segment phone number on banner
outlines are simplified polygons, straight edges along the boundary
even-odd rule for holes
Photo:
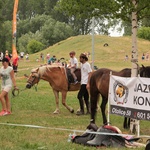
[[[114,114],[127,117],[136,119],[141,120],[150,120],[150,111],[140,110],[136,109],[128,108],[117,106],[111,105],[110,108],[110,113],[113,114]]]

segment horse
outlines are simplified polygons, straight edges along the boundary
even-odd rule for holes
[[[90,101],[91,107],[91,119],[90,123],[94,123],[95,125],[95,118],[97,107],[97,103],[99,99],[100,94],[102,98],[101,109],[102,116],[103,122],[103,124],[108,124],[105,112],[106,108],[106,105],[108,101],[109,82],[110,73],[111,71],[113,76],[114,75],[124,77],[131,77],[131,70],[130,68],[126,68],[118,72],[110,69],[104,68],[100,68],[102,69],[99,69],[92,74],[90,79],[89,82]],[[144,67],[143,64],[141,68],[140,66],[140,76],[143,77],[150,77],[150,66]],[[129,121],[127,124],[127,119],[125,116],[123,127],[128,129],[130,120]]]
[[[62,97],[62,104],[72,113],[74,113],[74,109],[66,104],[66,100],[67,92],[70,91],[75,91],[79,90],[80,86],[81,76],[81,71],[78,67],[75,71],[75,73],[77,77],[78,83],[76,84],[72,83],[74,82],[72,75],[71,77],[70,69],[63,66],[55,65],[46,65],[36,68],[32,69],[31,72],[30,76],[29,76],[27,81],[26,88],[30,88],[34,85],[38,83],[40,80],[41,79],[45,80],[45,81],[49,82],[50,86],[52,87],[55,98],[56,104],[56,108],[54,112],[52,113],[56,114],[60,113],[59,106],[59,92],[61,93]]]

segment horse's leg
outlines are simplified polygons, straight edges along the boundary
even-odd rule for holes
[[[105,112],[106,108],[106,106],[108,99],[103,96],[102,97],[101,109],[103,120],[103,124],[107,124],[107,120]]]
[[[128,128],[130,128],[130,118],[128,118]]]
[[[124,121],[123,125],[124,129],[127,129],[127,117],[124,117]]]
[[[56,110],[52,113],[56,114],[59,114],[60,113],[59,106],[59,92],[55,90],[53,90],[53,92],[55,96],[56,108]]]
[[[130,126],[130,118],[124,117],[124,121],[123,125],[124,129],[128,129]]]
[[[93,93],[95,94],[91,93],[90,100],[90,104],[91,108],[90,106],[91,110],[91,123],[94,123],[95,125],[95,117],[97,110],[97,102],[99,98],[99,93]]]
[[[62,104],[72,113],[74,113],[74,109],[66,104],[66,100],[67,92],[65,91],[63,92],[62,93]]]

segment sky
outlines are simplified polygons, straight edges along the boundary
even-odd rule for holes
[[[112,37],[116,37],[123,36],[124,31],[122,30],[121,32],[117,32],[117,30],[112,31],[110,28],[109,33],[110,31],[110,36]]]
[[[109,29],[110,36],[114,37],[123,36],[124,30],[123,28],[121,32],[116,31],[118,30],[116,29],[121,26],[119,25],[117,26],[116,26],[115,30],[111,29]]]

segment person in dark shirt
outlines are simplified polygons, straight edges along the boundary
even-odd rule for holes
[[[55,62],[56,60],[56,56],[54,54],[53,57],[52,57],[48,60],[48,64],[51,64]]]

